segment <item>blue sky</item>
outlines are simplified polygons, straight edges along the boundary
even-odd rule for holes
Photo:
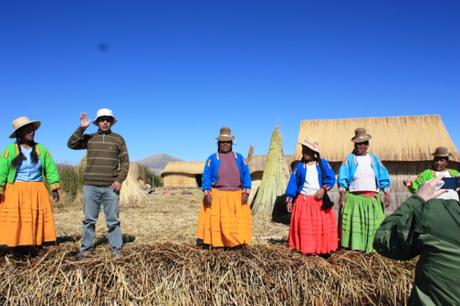
[[[69,150],[66,146],[67,139],[78,126],[80,111],[86,111],[92,119],[99,107],[112,108],[119,121],[113,129],[125,137],[132,161],[157,153],[164,152],[185,160],[203,160],[216,149],[215,139],[221,126],[230,126],[238,139],[236,150],[246,154],[250,144],[255,144],[255,154],[266,154],[272,129],[278,122],[284,137],[284,150],[289,154],[294,151],[300,120],[429,114],[440,114],[457,148],[460,144],[460,1],[249,1],[61,1],[0,1],[0,147],[8,145],[12,119],[22,115],[43,121],[35,139],[48,147],[58,162],[77,163],[85,152]]]

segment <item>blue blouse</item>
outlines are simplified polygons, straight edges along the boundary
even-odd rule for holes
[[[39,158],[36,164],[33,163],[31,157],[32,148],[25,148],[21,145],[21,150],[26,159],[22,161],[21,165],[17,170],[16,181],[28,181],[37,182],[42,181],[42,174],[41,170],[42,166]]]

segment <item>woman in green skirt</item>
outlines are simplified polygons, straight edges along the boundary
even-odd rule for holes
[[[368,152],[369,142],[371,138],[364,128],[357,128],[355,131],[355,136],[351,139],[354,143],[354,149],[352,153],[348,155],[340,167],[338,180],[339,192],[339,204],[342,210],[341,217],[341,247],[362,251],[369,253],[373,252],[373,242],[376,231],[384,218],[383,202],[386,207],[390,204],[389,192],[390,182],[390,178],[387,170],[383,165],[377,155]],[[383,191],[384,195],[383,201],[379,191]]]

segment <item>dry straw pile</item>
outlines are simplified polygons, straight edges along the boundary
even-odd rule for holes
[[[142,189],[142,186],[145,186],[145,174],[143,168],[137,163],[130,163],[128,174],[126,180],[122,184],[122,188],[120,194],[120,205],[126,206],[133,205],[138,205],[143,204],[147,202],[147,195],[146,191]]]
[[[74,247],[64,245],[49,250],[33,263],[19,263],[9,259],[0,259],[0,304],[76,304],[99,305],[111,304],[198,305],[306,305],[406,305],[413,276],[414,262],[400,263],[386,259],[378,255],[365,255],[358,253],[341,251],[326,259],[316,256],[305,256],[275,245],[262,245],[236,250],[203,250],[189,245],[167,244],[153,244],[127,248],[123,257],[112,259],[107,252],[102,252],[89,259],[76,262],[71,251]]]

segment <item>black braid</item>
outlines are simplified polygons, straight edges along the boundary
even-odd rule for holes
[[[38,144],[34,142],[32,148],[31,154],[30,154],[32,162],[34,165],[37,164],[38,160],[38,155],[36,151],[36,144]]]
[[[26,160],[26,158],[22,152],[21,143],[20,139],[17,139],[16,143],[19,149],[19,153],[12,161],[12,166],[16,168],[19,168],[24,160]],[[33,164],[36,164],[38,161],[38,155],[35,149],[36,147],[36,143],[34,142],[32,146],[32,150],[30,154],[31,158]]]
[[[19,168],[24,160],[26,160],[26,158],[22,152],[20,143],[19,142],[19,138],[16,142],[17,145],[19,149],[19,153],[12,161],[12,166],[16,168]]]

